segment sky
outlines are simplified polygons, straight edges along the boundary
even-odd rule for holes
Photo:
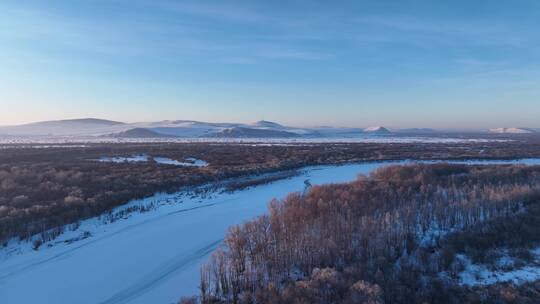
[[[310,1],[306,0],[272,1],[72,0],[31,1],[21,0],[1,0],[0,8],[0,126],[44,120],[93,117],[129,122],[186,119],[216,122],[251,122],[264,119],[295,126],[319,126],[324,125],[358,127],[381,125],[392,128],[423,127],[461,129],[501,127],[540,127],[540,0],[454,1]]]

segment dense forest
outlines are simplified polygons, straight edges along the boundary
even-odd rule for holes
[[[450,303],[540,303],[540,281],[523,284],[502,283],[468,286],[460,284],[459,273],[464,270],[463,256],[469,258],[475,263],[493,264],[502,249],[526,262],[531,262],[530,249],[540,246],[540,167],[512,166],[472,166],[439,164],[386,167],[378,170],[367,177],[361,176],[352,183],[313,187],[307,194],[291,193],[286,199],[269,203],[269,213],[230,229],[223,245],[201,269],[200,296],[183,299],[181,303]]]
[[[133,199],[146,197],[158,192],[171,192],[183,187],[189,187],[230,178],[243,177],[271,172],[296,169],[306,165],[329,164],[358,161],[406,159],[446,159],[536,157],[540,156],[540,142],[533,138],[526,141],[500,142],[479,142],[448,144],[308,144],[267,145],[202,143],[116,144],[53,145],[32,145],[28,146],[10,145],[0,146],[0,244],[5,243],[12,237],[26,239],[41,232],[45,241],[62,232],[64,225],[104,213]],[[181,161],[193,156],[209,163],[209,167],[186,167],[158,164],[152,161],[137,163],[108,163],[96,161],[101,157],[131,156],[135,154],[166,157]],[[242,181],[236,185],[241,187],[250,186],[250,181]]]

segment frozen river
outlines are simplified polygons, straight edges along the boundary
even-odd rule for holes
[[[199,279],[199,267],[219,244],[230,226],[241,223],[266,212],[267,204],[272,198],[282,198],[291,192],[304,190],[304,181],[309,180],[311,184],[339,183],[354,180],[358,174],[366,174],[377,168],[385,165],[410,162],[369,163],[303,168],[298,175],[291,178],[230,193],[215,193],[204,196],[181,193],[167,195],[158,194],[146,199],[131,202],[128,206],[156,203],[160,206],[146,213],[136,213],[112,223],[104,224],[102,218],[94,218],[82,222],[79,228],[61,235],[52,246],[45,244],[37,251],[32,250],[30,243],[20,244],[10,243],[7,248],[0,249],[0,302],[5,303],[54,303],[58,304],[113,303],[175,303],[181,296],[197,294]],[[540,164],[540,158],[514,161],[475,161],[466,163],[509,163]],[[63,242],[80,236],[88,231],[93,236],[74,242]]]

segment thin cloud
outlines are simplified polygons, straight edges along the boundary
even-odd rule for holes
[[[9,41],[39,43],[44,47],[88,54],[123,56],[141,56],[178,58],[176,56],[189,55],[182,60],[202,57],[206,54],[221,58],[220,62],[250,64],[257,63],[257,58],[281,60],[321,60],[330,58],[330,55],[312,51],[295,45],[294,40],[286,43],[275,34],[275,39],[261,36],[245,39],[242,34],[216,39],[216,29],[184,23],[180,20],[165,19],[153,22],[140,15],[136,20],[124,19],[120,22],[109,23],[107,19],[99,22],[32,9],[6,8],[6,17],[1,22],[0,37]],[[237,11],[232,7],[225,9],[221,6],[214,5],[182,4],[163,2],[167,5],[162,7],[174,8],[175,13],[179,12],[245,22],[262,21],[266,18],[247,10]]]
[[[414,39],[410,39],[410,41],[418,41],[424,39],[441,42],[454,43],[461,41],[465,41],[470,44],[497,45],[502,45],[514,47],[524,47],[530,44],[530,37],[516,35],[516,31],[511,31],[505,27],[494,24],[483,24],[480,22],[473,22],[461,20],[452,21],[446,20],[442,21],[430,20],[400,16],[362,16],[354,21],[360,25],[372,27],[380,31],[384,34],[396,37],[400,35],[414,35]],[[403,40],[402,38],[397,38],[399,42]]]
[[[256,23],[269,21],[269,18],[251,9],[244,7],[219,3],[184,2],[166,1],[154,1],[151,3],[154,7],[163,9],[174,13],[178,13],[208,18],[245,23]]]
[[[270,49],[260,50],[257,55],[260,57],[274,59],[288,59],[311,60],[327,60],[333,58],[334,56],[329,54],[313,52],[304,51],[300,51],[292,49],[274,48],[268,48]]]

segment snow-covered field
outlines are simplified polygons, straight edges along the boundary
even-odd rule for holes
[[[174,303],[180,296],[196,294],[199,281],[199,266],[220,243],[229,226],[241,223],[265,212],[267,204],[272,198],[281,198],[294,191],[302,191],[305,186],[304,181],[309,180],[311,184],[339,183],[354,180],[358,174],[365,174],[384,165],[409,163],[411,161],[401,161],[312,167],[302,169],[300,174],[290,178],[233,192],[214,191],[197,194],[190,192],[180,192],[173,194],[157,194],[149,198],[135,201],[116,209],[115,213],[134,206],[153,206],[148,212],[132,213],[110,224],[106,215],[84,221],[74,230],[69,229],[56,240],[42,245],[39,250],[33,251],[31,243],[10,242],[6,248],[0,249],[0,298],[3,303],[35,303],[39,302],[54,303]],[[516,161],[469,161],[460,163],[478,164],[509,163],[540,164],[540,158]]]
[[[501,282],[511,282],[515,284],[519,284],[525,282],[535,281],[540,279],[540,247],[530,251],[533,257],[533,261],[521,267],[515,267],[516,263],[516,259],[504,255],[497,261],[495,269],[491,269],[485,265],[477,264],[472,263],[469,258],[462,255],[460,257],[466,269],[460,273],[459,276],[461,284],[470,286],[481,285],[489,285]]]
[[[193,158],[187,158],[185,162],[183,162],[176,160],[164,157],[152,157],[145,154],[139,155],[133,155],[129,157],[102,157],[97,160],[103,162],[112,162],[116,163],[133,162],[147,162],[153,159],[156,163],[161,164],[180,166],[203,167],[208,165],[208,163],[202,160],[197,159]]]
[[[135,155],[128,157],[102,157],[97,161],[104,162],[122,163],[125,162],[146,162],[150,159],[149,158],[148,156],[143,154],[144,155]]]
[[[506,139],[479,138],[440,137],[410,136],[393,135],[385,136],[366,136],[344,137],[292,138],[120,138],[98,137],[15,137],[2,137],[0,134],[0,145],[17,145],[40,144],[58,145],[62,144],[93,143],[225,143],[248,144],[279,145],[288,144],[298,145],[305,144],[328,143],[445,143],[449,144],[462,143],[477,143],[500,142],[507,142],[512,140]]]

